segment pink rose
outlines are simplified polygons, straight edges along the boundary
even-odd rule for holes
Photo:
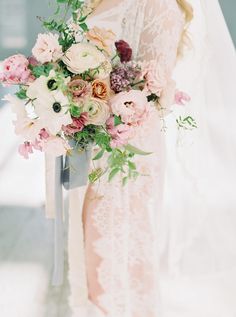
[[[46,34],[39,34],[35,45],[33,49],[32,50],[33,55],[39,63],[55,62],[62,57],[63,53],[62,51],[62,47],[59,43],[58,40],[59,36],[55,34],[50,33]]]
[[[150,107],[148,103],[146,95],[144,92],[136,90],[131,90],[128,92],[122,92],[118,94],[111,98],[110,103],[111,109],[114,114],[121,117],[121,119],[124,123],[129,125],[138,126],[142,124],[147,118],[149,114]]]
[[[132,57],[132,50],[128,43],[123,40],[122,40],[115,42],[115,45],[118,53],[120,57],[121,62],[127,62],[131,61]]]
[[[62,127],[62,129],[65,133],[67,135],[72,135],[78,132],[82,131],[87,122],[88,118],[88,113],[84,113],[86,112],[82,113],[80,117],[78,118],[74,118],[73,116],[72,120],[73,120],[72,124],[65,126]]]
[[[73,79],[70,83],[69,81],[68,88],[69,92],[72,94],[74,102],[78,102],[82,101],[87,98],[90,98],[92,95],[92,90],[93,92],[92,86],[91,84],[81,79]]]
[[[7,84],[25,84],[29,82],[31,78],[31,72],[28,68],[29,64],[29,62],[25,56],[21,54],[17,54],[10,57],[6,59],[2,62],[0,74],[0,81]]]
[[[110,135],[111,135],[112,139],[111,143],[110,144],[112,148],[120,147],[127,144],[130,139],[133,135],[133,128],[130,126],[126,124],[120,124],[117,126],[115,126],[114,121],[114,117],[110,117],[107,121],[106,123],[107,125],[107,130]]]
[[[175,103],[178,105],[184,105],[182,106],[187,105],[185,104],[191,101],[191,97],[187,94],[181,91],[177,90],[176,89],[175,96]]]

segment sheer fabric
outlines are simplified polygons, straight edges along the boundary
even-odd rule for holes
[[[149,157],[139,157],[135,160],[140,171],[144,176],[139,177],[136,182],[131,182],[123,188],[119,178],[110,183],[105,178],[100,181],[99,185],[90,185],[87,191],[84,203],[83,214],[86,267],[87,274],[89,299],[102,311],[112,317],[139,317],[143,316],[154,317],[159,316],[158,283],[158,251],[157,244],[158,240],[157,219],[162,207],[165,167],[165,147],[164,134],[161,130],[161,121],[158,113],[154,107],[148,121],[140,130],[132,143],[142,149],[153,152]],[[166,77],[170,78],[176,59],[177,49],[183,25],[183,19],[182,14],[174,0],[158,1],[144,0],[139,2],[133,1],[121,1],[119,5],[94,17],[91,22],[104,28],[111,27],[118,37],[128,41],[133,48],[137,58],[144,60],[155,60],[157,67],[156,71],[161,73],[164,81]],[[167,85],[169,81],[165,81],[162,86]]]
[[[167,169],[168,173],[165,194],[165,206],[161,221],[160,244],[171,276],[184,276],[190,278],[196,276],[203,277],[207,282],[214,273],[216,279],[219,274],[221,281],[228,273],[235,279],[236,257],[235,249],[230,247],[236,243],[235,226],[235,211],[236,207],[234,194],[236,171],[235,165],[236,131],[233,121],[235,117],[235,105],[236,93],[234,88],[236,76],[236,67],[235,50],[219,5],[218,0],[210,1],[191,1],[194,8],[194,20],[190,28],[190,32],[193,48],[176,67],[174,76],[180,85],[187,89],[193,100],[185,110],[177,110],[177,114],[184,115],[191,113],[196,119],[198,123],[198,129],[191,133],[178,132],[174,127],[176,117],[171,115],[168,119],[169,130],[167,134]],[[218,314],[217,309],[214,309],[214,316]]]

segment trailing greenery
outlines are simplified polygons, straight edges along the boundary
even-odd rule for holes
[[[197,128],[197,124],[195,119],[190,116],[188,116],[184,118],[181,116],[177,119],[176,120],[178,128],[179,129],[189,130],[193,130],[193,129]]]
[[[74,31],[68,25],[67,21],[72,17],[72,21],[76,24],[81,32],[81,34],[89,29],[87,25],[86,20],[88,16],[93,11],[85,8],[84,1],[76,0],[56,0],[57,8],[55,12],[53,17],[47,20],[40,18],[45,28],[50,31],[59,32],[59,42],[65,52],[71,45],[75,43]]]

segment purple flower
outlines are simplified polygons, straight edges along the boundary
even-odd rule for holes
[[[132,84],[137,81],[139,81],[139,78],[141,74],[141,70],[140,67],[132,62],[128,62],[130,63],[125,63],[121,64],[114,69],[111,73],[110,78],[111,88],[114,92],[118,93],[122,91],[127,90],[132,87]]]

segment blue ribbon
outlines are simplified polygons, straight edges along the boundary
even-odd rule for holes
[[[55,202],[56,212],[55,217],[54,240],[54,268],[52,280],[52,286],[59,286],[63,285],[64,281],[64,235],[63,212],[63,185],[66,190],[74,189],[81,186],[85,186],[88,181],[88,174],[91,156],[91,149],[82,151],[80,150],[73,143],[70,145],[74,146],[74,147],[70,154],[65,157],[61,156],[56,158],[55,165]]]

